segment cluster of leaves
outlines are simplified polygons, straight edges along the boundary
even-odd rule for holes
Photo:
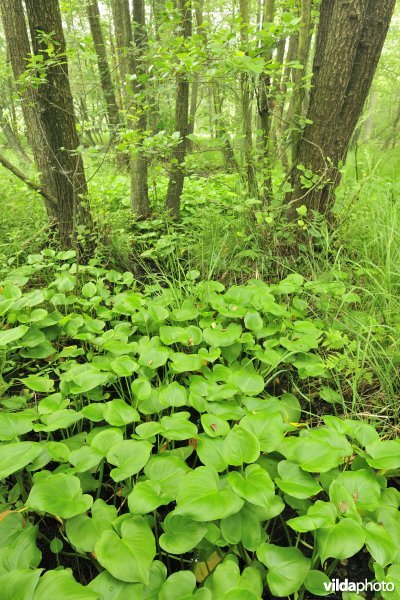
[[[313,596],[328,595],[324,587],[339,560],[348,559],[366,547],[375,578],[400,585],[400,493],[387,483],[400,467],[400,441],[382,439],[368,423],[329,416],[317,427],[301,422],[301,405],[291,390],[294,383],[313,385],[327,401],[336,401],[339,394],[329,387],[329,348],[332,325],[312,316],[308,293],[313,292],[314,308],[346,294],[341,285],[306,281],[294,274],[274,286],[257,280],[227,289],[219,282],[197,281],[197,273],[188,273],[178,304],[173,291],[136,290],[132,274],[76,264],[74,252],[43,251],[4,277],[0,297],[0,358],[2,363],[0,427],[0,580],[3,600],[41,600],[48,597],[111,600],[119,598],[189,599],[261,598],[266,588],[273,597],[303,597],[307,589]],[[92,563],[99,574],[89,581],[77,582],[64,560],[71,554]],[[57,557],[59,568],[44,572],[41,567],[43,540]],[[57,524],[56,535],[50,540],[43,529],[49,515]],[[396,597],[389,591],[382,596],[387,600]]]

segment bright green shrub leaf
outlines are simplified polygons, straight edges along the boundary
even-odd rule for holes
[[[131,376],[133,372],[137,371],[139,367],[138,363],[133,360],[127,355],[121,355],[111,361],[111,366],[114,372],[120,377],[127,377]]]
[[[98,562],[115,578],[129,583],[140,583],[149,584],[149,577],[150,567],[156,552],[155,540],[152,531],[144,518],[139,516],[133,516],[123,521],[121,525],[121,533],[120,537],[115,531],[104,531],[98,540],[95,547],[95,552]]]
[[[15,341],[23,337],[29,329],[29,327],[25,325],[20,325],[20,326],[2,331],[0,333],[0,347],[2,348]]]
[[[322,563],[328,558],[335,558],[342,560],[352,556],[361,550],[365,542],[366,536],[364,531],[361,525],[352,519],[345,518],[335,525],[329,527],[325,527],[317,531],[316,541]]]
[[[393,562],[397,551],[397,546],[391,534],[381,525],[371,521],[365,526],[366,536],[366,546],[371,555],[376,562],[383,567],[384,567]]]
[[[43,569],[15,569],[0,576],[0,582],[1,596],[2,600],[32,600],[34,591],[37,585],[41,573]]]
[[[81,410],[81,413],[84,418],[94,422],[99,422],[103,420],[103,417],[105,405],[106,404],[98,402],[100,403],[93,403],[83,407]]]
[[[164,533],[160,536],[159,541],[160,546],[167,552],[173,554],[184,554],[197,546],[203,538],[207,531],[207,525],[193,520],[187,517],[181,515],[177,515],[172,512],[168,514],[163,523]]]
[[[94,551],[95,545],[102,532],[113,529],[112,522],[117,518],[118,514],[114,506],[107,505],[103,500],[97,499],[91,508],[91,518],[86,514],[80,514],[67,520],[66,527],[66,533],[69,541],[78,551],[83,553]]]
[[[159,592],[158,600],[188,600],[193,597],[197,600],[211,600],[211,595],[209,591],[203,588],[196,591],[196,580],[194,574],[190,571],[181,571],[171,574],[166,581],[162,585]]]
[[[83,472],[95,469],[99,464],[103,458],[102,453],[94,448],[89,446],[83,446],[80,448],[76,449],[71,452],[68,459],[71,464],[75,467],[74,472]]]
[[[382,490],[375,474],[373,471],[366,469],[360,469],[355,471],[346,471],[342,473],[337,477],[336,482],[342,484],[352,497],[358,510],[365,511],[372,511],[379,507]]]
[[[225,518],[238,512],[242,508],[244,501],[240,498],[229,488],[222,486],[216,471],[209,467],[199,467],[188,474],[181,480],[176,500],[177,504],[176,514],[184,515],[196,521],[204,522]]]
[[[90,281],[83,286],[81,291],[82,295],[86,298],[91,298],[95,295],[97,291],[97,287],[94,283]]]
[[[162,417],[161,424],[164,430],[163,434],[165,438],[172,440],[184,440],[197,437],[197,427],[188,419],[189,413],[185,412],[179,412],[170,417]]]
[[[74,410],[68,409],[62,409],[54,412],[50,414],[43,414],[41,417],[41,421],[45,424],[38,423],[34,424],[33,428],[35,432],[36,431],[52,432],[61,429],[66,429],[82,419],[82,415]]]
[[[108,422],[110,425],[117,426],[124,426],[133,422],[139,421],[140,419],[139,413],[131,406],[121,399],[117,399],[106,402],[104,410],[104,420]]]
[[[128,505],[131,513],[144,515],[153,511],[160,506],[167,504],[175,498],[168,494],[163,493],[161,483],[149,480],[147,481],[141,481],[136,483],[128,497]]]
[[[283,439],[286,428],[281,414],[276,412],[271,413],[262,411],[255,414],[247,415],[240,421],[240,426],[253,433],[260,443],[260,450],[263,452],[271,452],[275,450]]]
[[[202,359],[196,354],[188,354],[180,352],[181,353],[173,353],[171,357],[172,362],[171,365],[171,370],[176,373],[181,373],[201,370],[202,366]]]
[[[206,580],[205,585],[212,593],[212,598],[224,598],[233,588],[237,588],[240,584],[240,571],[237,562],[237,558],[231,555],[227,555],[223,561],[216,568],[210,577]]]
[[[41,393],[50,393],[54,388],[54,381],[48,377],[44,377],[37,375],[30,375],[20,380],[25,386],[34,391]]]
[[[260,394],[264,389],[264,380],[262,376],[254,372],[249,369],[240,369],[236,371],[233,371],[231,376],[228,382],[238,387],[241,392],[248,396],[254,396]]]
[[[206,343],[212,347],[216,348],[218,347],[222,348],[225,347],[230,346],[236,342],[242,333],[242,327],[239,325],[231,322],[225,330],[220,326],[206,328],[203,332],[203,338]]]
[[[328,435],[317,437],[305,436],[285,438],[279,446],[278,451],[283,454],[286,458],[300,465],[302,469],[309,472],[324,473],[343,463],[344,457],[352,455],[352,447],[348,442],[345,437],[328,430]],[[326,433],[322,430],[315,430],[319,433]]]
[[[145,439],[153,437],[164,430],[160,423],[156,422],[146,422],[142,423],[135,428],[135,435],[142,439]]]
[[[0,441],[9,441],[32,430],[33,426],[32,421],[33,421],[32,416],[26,413],[0,413]]]
[[[40,578],[39,583],[31,600],[48,600],[52,598],[59,600],[90,600],[102,600],[98,593],[76,582],[72,574],[71,568],[66,570],[48,571]]]
[[[140,295],[134,292],[125,292],[117,295],[114,300],[113,305],[113,312],[120,314],[127,315],[131,315],[135,314],[137,310],[141,308],[142,302]]]
[[[191,306],[187,305],[180,308],[174,309],[171,314],[172,320],[179,322],[186,321],[190,321],[195,319],[199,316],[199,312],[195,306]]]
[[[13,473],[18,471],[36,459],[43,450],[43,446],[36,442],[16,442],[18,443],[4,444],[0,445],[0,480],[4,479]]]
[[[298,548],[290,547],[281,547],[271,544],[265,543],[260,546],[257,551],[257,558],[268,568],[267,577],[267,582],[271,592],[274,597],[285,597],[296,592],[302,585],[309,572],[311,564],[310,560],[306,558]]]
[[[256,332],[260,331],[263,327],[264,325],[263,320],[261,316],[258,311],[248,311],[245,316],[244,321],[246,328]]]
[[[226,436],[230,429],[229,423],[225,420],[221,418],[216,415],[206,413],[201,415],[201,422],[205,432],[208,436],[213,437]]]
[[[111,574],[106,571],[103,571],[88,584],[88,588],[98,593],[101,600],[143,600],[143,584],[139,583],[128,583],[115,579]]]
[[[161,484],[163,493],[175,499],[180,481],[190,470],[187,464],[179,457],[174,455],[170,455],[166,453],[162,453],[157,455],[152,456],[146,465],[144,469],[145,474],[148,478]]]
[[[366,457],[367,464],[376,469],[389,470],[400,468],[400,440],[386,440],[382,441],[380,440],[375,442],[371,443],[366,446],[366,450],[371,457]]]
[[[187,402],[188,397],[187,392],[185,387],[176,382],[172,382],[160,390],[160,401],[167,406],[179,407],[184,406]]]
[[[37,511],[44,512],[67,519],[85,512],[93,505],[93,498],[89,495],[83,495],[80,482],[76,476],[59,473],[37,481],[34,484],[28,497],[26,504],[29,509]]]
[[[317,501],[309,507],[307,514],[287,520],[287,524],[296,531],[301,532],[313,531],[320,528],[334,525],[338,515],[336,507],[331,502]]]
[[[210,438],[204,435],[200,435],[198,438],[196,451],[203,465],[213,467],[218,473],[226,470],[228,465],[224,458],[223,449],[223,440],[216,438]]]
[[[328,576],[324,573],[320,571],[316,570],[310,570],[305,580],[304,584],[307,590],[311,593],[316,596],[326,596],[330,594],[329,589],[324,586],[330,586],[331,582]]]
[[[140,353],[139,360],[139,364],[143,366],[148,367],[153,370],[157,369],[162,366],[166,363],[170,355],[170,350],[165,347],[155,347],[144,350]]]
[[[21,526],[14,534],[10,536],[3,542],[4,546],[0,550],[0,573],[7,571],[12,571],[15,569],[21,569],[36,568],[40,563],[42,555],[36,543],[38,532],[38,525],[34,526],[29,523],[23,527],[21,522]],[[2,534],[5,528],[1,526]],[[7,520],[10,519],[8,515]]]
[[[266,540],[266,535],[261,525],[260,520],[256,514],[244,506],[239,512],[234,515],[221,520],[220,525],[221,535],[228,544],[236,545],[240,543],[248,550],[254,552],[262,542]]]
[[[228,482],[236,494],[250,503],[269,508],[272,500],[275,494],[275,489],[273,481],[267,471],[258,465],[249,465],[245,470],[244,474],[234,471],[228,474]]]
[[[278,463],[278,470],[279,476],[275,480],[276,485],[283,491],[291,496],[301,499],[309,498],[321,492],[322,489],[318,482],[308,473],[303,471],[298,465],[290,461],[285,460]]]
[[[146,441],[124,440],[118,444],[111,447],[107,454],[107,461],[111,464],[117,467],[111,470],[110,474],[114,481],[119,482],[139,472],[146,464],[150,456],[152,449],[152,444]]]
[[[227,464],[232,465],[239,466],[245,463],[251,463],[256,461],[260,454],[260,445],[258,440],[254,434],[240,426],[235,426],[230,431],[224,440],[223,445],[223,455]]]
[[[109,451],[114,447],[120,444],[123,440],[123,435],[121,430],[115,429],[110,427],[100,431],[95,434],[88,442],[93,448],[97,450],[101,453],[103,457],[106,457]]]

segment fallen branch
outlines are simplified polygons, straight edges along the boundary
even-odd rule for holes
[[[53,206],[56,207],[58,206],[58,202],[56,198],[50,193],[44,189],[38,184],[30,179],[16,166],[1,154],[0,155],[0,164],[7,169],[26,184],[30,188],[39,194]]]

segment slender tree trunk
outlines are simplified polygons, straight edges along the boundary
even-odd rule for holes
[[[223,116],[222,111],[223,99],[217,83],[215,83],[212,90],[213,92],[213,98],[215,118],[216,134],[217,138],[223,141],[222,151],[226,169],[230,172],[240,171],[239,170],[229,136],[229,135],[223,122]]]
[[[270,166],[270,140],[271,118],[272,113],[271,108],[271,77],[269,73],[265,71],[260,76],[258,90],[258,110],[262,134],[262,149],[264,181],[263,182],[263,200],[265,205],[272,196],[272,184]],[[274,21],[275,0],[264,0],[263,9],[263,28],[270,25]],[[262,55],[266,65],[272,60],[273,49],[263,49]]]
[[[189,106],[189,82],[186,73],[178,73],[177,78],[177,88],[175,110],[175,114],[176,130],[180,132],[180,138],[173,152],[172,161],[166,199],[166,208],[174,218],[179,218],[180,214],[180,200],[184,184],[184,163],[187,147],[188,118]],[[192,28],[191,0],[176,0],[176,4],[180,15],[181,27],[181,31],[178,31],[178,35],[183,34],[184,41],[191,36]]]
[[[386,150],[391,147],[392,148],[396,147],[397,135],[397,131],[400,121],[400,103],[399,101],[396,114],[391,127],[389,136],[387,137],[383,146],[383,149]]]
[[[136,217],[141,219],[148,218],[150,214],[150,208],[148,192],[148,167],[147,158],[143,149],[142,143],[147,129],[146,99],[144,86],[142,82],[146,71],[145,66],[145,51],[147,44],[147,36],[146,29],[144,0],[133,0],[134,32],[134,38],[136,49],[136,77],[133,83],[135,102],[136,128],[138,139],[131,161],[131,205]]]
[[[129,0],[112,0],[111,4],[114,26],[116,46],[118,70],[120,75],[122,90],[122,106],[125,111],[129,110],[132,103],[132,97],[129,93],[129,86],[127,83],[127,75],[132,75],[135,73],[134,52],[132,45],[133,38]]]
[[[76,225],[91,226],[90,214],[81,199],[87,195],[87,188],[82,159],[78,151],[79,141],[77,133],[73,103],[69,83],[65,41],[63,32],[60,12],[57,0],[25,0],[32,43],[32,49],[29,43],[25,22],[25,17],[21,0],[1,0],[0,4],[2,12],[5,33],[9,48],[14,76],[17,81],[26,73],[27,60],[31,54],[42,54],[52,60],[45,64],[45,81],[34,88],[27,77],[19,88],[23,101],[22,105],[29,139],[34,155],[36,165],[41,174],[42,185],[49,191],[49,196],[57,198],[57,207],[47,204],[51,219],[56,218],[61,242],[65,246],[71,246]],[[46,41],[50,36],[53,41],[53,50]]]
[[[302,69],[293,69],[293,80],[294,88],[287,114],[288,125],[291,129],[292,165],[296,161],[302,129],[301,119],[304,118],[303,105],[306,90],[304,78],[306,73],[309,56],[312,31],[312,0],[302,0],[301,4],[300,19],[300,27],[298,35],[298,43],[297,60],[302,65]]]
[[[11,123],[5,116],[6,108],[0,104],[0,126],[2,130],[9,148],[15,152],[20,158],[23,162],[27,163],[29,162],[29,158],[23,148],[17,133],[14,130]]]
[[[299,144],[297,162],[315,174],[315,179],[305,186],[302,172],[294,165],[291,175],[293,191],[287,198],[290,203],[290,214],[294,219],[296,215],[295,208],[302,204],[323,213],[330,213],[334,198],[332,191],[340,182],[340,164],[345,160],[350,140],[366,100],[376,68],[393,12],[395,0],[382,0],[378,3],[374,0],[349,0],[345,2],[336,2],[332,0],[322,0],[320,21],[315,54],[313,84],[307,118],[310,122],[306,126]]]
[[[99,6],[97,0],[91,0],[87,5],[87,13],[92,37],[96,54],[98,67],[100,76],[100,82],[106,106],[107,116],[110,135],[110,143],[115,142],[118,134],[118,130],[120,123],[118,107],[110,70],[107,58],[103,34],[101,27]]]
[[[243,129],[244,156],[249,195],[254,198],[258,198],[258,188],[254,156],[252,128],[252,117],[251,90],[250,79],[248,73],[242,73],[240,80],[241,102],[241,106]],[[247,54],[248,40],[249,14],[249,7],[248,0],[239,0],[241,22],[240,29],[240,35],[242,50]]]
[[[190,100],[188,134],[193,135],[195,128],[195,120],[198,107],[198,100],[200,84],[200,77],[199,73],[196,73],[192,84]],[[205,46],[207,43],[207,33],[204,27],[203,12],[204,0],[197,0],[194,7],[195,9],[197,32],[201,37]],[[192,141],[188,139],[188,151],[192,151],[193,147]]]

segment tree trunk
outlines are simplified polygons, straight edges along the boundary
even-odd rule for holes
[[[216,134],[217,138],[223,141],[222,150],[226,169],[230,172],[240,171],[239,170],[229,136],[223,121],[222,109],[223,99],[217,83],[215,83],[212,89],[213,93],[213,98],[215,118]]]
[[[106,54],[106,49],[103,34],[101,27],[99,6],[97,0],[91,0],[87,5],[87,13],[92,37],[96,54],[98,67],[100,76],[100,82],[106,106],[107,116],[110,135],[110,145],[116,140],[120,123],[118,107],[110,70]]]
[[[310,49],[312,30],[312,0],[302,0],[301,4],[300,21],[300,27],[298,35],[297,61],[302,65],[302,69],[293,69],[293,82],[294,88],[286,118],[288,122],[288,126],[291,127],[291,143],[292,165],[296,161],[302,129],[302,120],[304,117],[303,108],[303,104],[305,96],[305,78]]]
[[[134,56],[133,52],[132,41],[133,40],[129,0],[112,0],[111,4],[114,26],[118,66],[120,75],[122,91],[122,106],[125,111],[129,110],[131,103],[131,96],[128,91],[127,74],[134,74],[135,70]]]
[[[265,205],[272,196],[272,184],[270,166],[270,141],[271,119],[272,112],[271,109],[271,77],[269,73],[265,71],[260,75],[258,90],[258,110],[262,134],[262,149],[264,181],[263,182],[263,199]],[[274,18],[275,0],[264,0],[263,9],[263,28],[273,23]],[[262,51],[262,56],[266,65],[272,60],[273,50],[268,48]]]
[[[248,193],[253,198],[258,198],[258,188],[255,164],[254,159],[254,154],[252,134],[252,115],[251,94],[250,79],[248,73],[241,73],[240,81],[241,101],[241,106],[244,142],[244,153],[245,165],[248,187]],[[248,0],[240,0],[239,4],[241,21],[240,28],[241,49],[247,54],[248,38],[249,16],[249,9]]]
[[[25,0],[31,36],[33,53],[38,54],[49,50],[42,32],[52,37],[55,43],[55,60],[46,66],[46,81],[40,85],[37,96],[37,101],[41,117],[41,123],[51,158],[56,191],[55,196],[58,200],[58,217],[61,242],[66,246],[71,245],[75,224],[90,224],[88,212],[80,201],[81,197],[87,196],[87,187],[82,158],[77,150],[79,146],[73,102],[70,87],[66,54],[66,47],[58,0]]]
[[[396,115],[392,123],[389,136],[387,137],[383,146],[383,149],[386,150],[389,148],[393,148],[396,146],[397,136],[397,132],[398,126],[400,122],[400,101],[397,108],[397,110]]]
[[[169,181],[166,198],[166,208],[175,219],[179,218],[180,214],[180,200],[184,184],[184,163],[187,147],[188,118],[189,106],[189,82],[186,73],[178,73],[177,78],[177,88],[175,110],[175,124],[176,130],[180,132],[180,138],[172,154],[172,161]],[[184,41],[191,36],[192,26],[191,0],[176,0],[176,4],[180,15],[180,20],[181,24],[178,30],[178,36],[183,35]]]
[[[332,0],[322,0],[321,11],[313,70],[313,85],[307,117],[311,122],[307,124],[300,141],[297,162],[316,174],[305,183],[303,173],[294,165],[291,173],[292,193],[287,196],[290,206],[289,214],[293,218],[297,217],[295,208],[301,204],[324,213],[329,213],[332,207],[334,197],[332,191],[340,182],[340,164],[345,160],[350,140],[362,110],[369,91],[393,12],[395,0],[382,0],[378,3],[374,0],[349,0],[345,2],[336,2]]]
[[[144,0],[133,0],[134,34],[134,38],[136,49],[136,77],[133,81],[133,88],[135,99],[136,128],[138,138],[131,161],[131,203],[132,209],[138,219],[148,218],[150,214],[150,208],[148,192],[148,167],[147,158],[143,149],[142,143],[146,133],[147,123],[147,116],[145,106],[146,102],[145,91],[143,83],[143,77],[146,73],[145,64],[145,50],[147,45],[147,41]]]

